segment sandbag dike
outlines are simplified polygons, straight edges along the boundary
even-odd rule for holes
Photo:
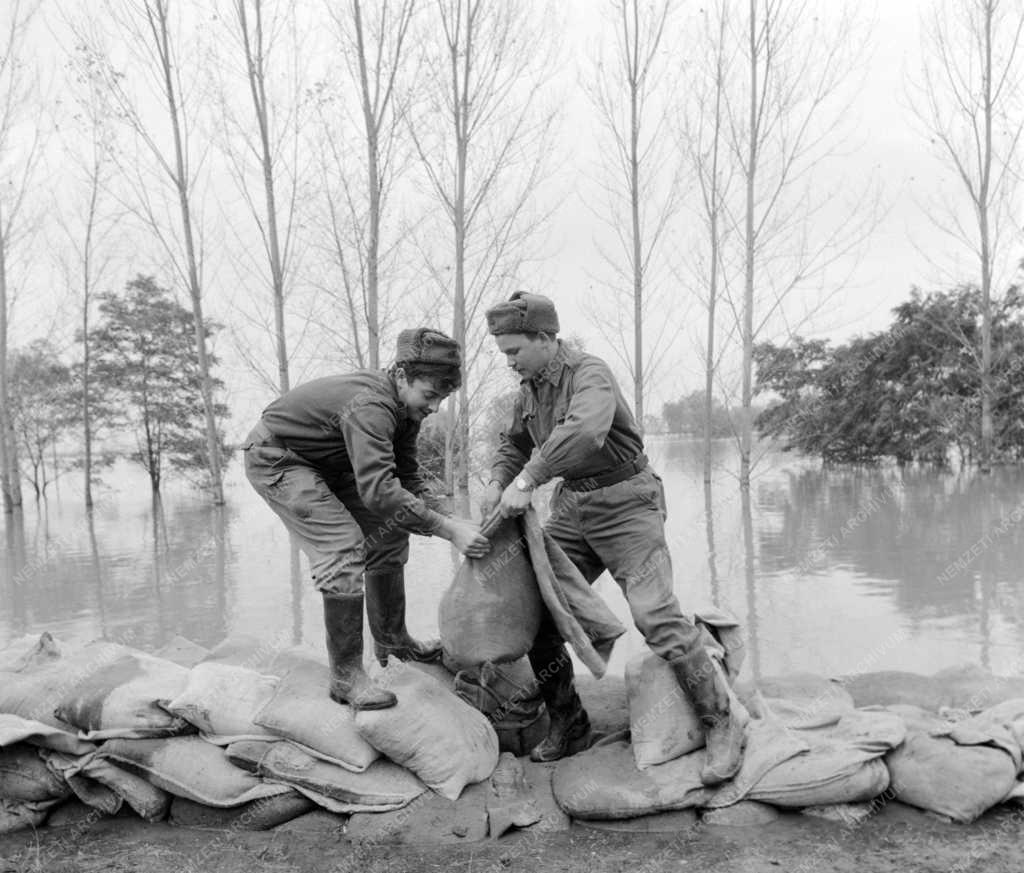
[[[545,717],[533,710],[534,691],[518,665],[500,665],[500,680],[468,685],[442,666],[391,663],[380,679],[396,689],[400,703],[394,710],[355,714],[325,697],[327,667],[314,652],[236,638],[210,651],[180,639],[152,654],[102,641],[71,649],[48,634],[15,642],[0,654],[0,834],[27,828],[70,826],[121,814],[179,826],[242,830],[301,829],[304,820],[330,819],[354,844],[452,843],[498,838],[515,829],[539,834],[568,829],[573,821],[647,829],[652,823],[758,824],[770,822],[780,810],[800,811],[850,824],[895,799],[955,822],[970,822],[994,805],[1016,802],[1024,793],[1021,780],[1024,732],[1024,678],[994,676],[975,666],[926,675],[890,671],[829,678],[805,674],[735,683],[736,700],[751,712],[744,765],[735,780],[709,790],[696,779],[704,758],[683,698],[670,692],[657,696],[660,666],[652,656],[629,670],[630,679],[580,677],[579,688],[599,739],[590,750],[555,764],[534,764],[521,754],[545,731]]]

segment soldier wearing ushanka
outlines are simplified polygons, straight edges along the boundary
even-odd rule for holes
[[[296,537],[309,558],[315,587],[323,593],[327,646],[331,670],[331,698],[362,710],[394,706],[395,695],[371,681],[363,669],[363,597],[378,659],[383,663],[390,653],[407,660],[433,661],[441,656],[440,643],[415,641],[406,630],[404,574],[410,533],[444,536],[466,555],[483,556],[490,546],[475,523],[442,515],[430,505],[429,490],[417,461],[416,441],[420,425],[461,382],[461,347],[437,329],[420,328],[402,331],[398,339],[395,364],[387,370],[364,370],[317,379],[292,389],[271,403],[245,442],[245,471],[250,483]]]
[[[569,349],[557,336],[560,326],[553,302],[544,296],[520,292],[486,312],[488,329],[522,383],[506,430],[502,433],[483,507],[485,513],[498,504],[505,516],[521,513],[531,502],[533,489],[556,477],[563,477],[555,491],[546,530],[591,584],[606,569],[623,590],[635,622],[652,651],[672,664],[679,686],[687,693],[707,730],[707,763],[701,775],[707,785],[732,778],[741,766],[745,722],[731,711],[725,681],[706,653],[698,629],[683,615],[675,595],[671,562],[664,531],[666,508],[662,481],[650,468],[637,424],[608,365],[597,356]],[[555,760],[585,748],[590,743],[589,719],[574,688],[572,662],[550,615],[543,620],[529,657],[550,715],[550,734],[530,753],[533,760]]]

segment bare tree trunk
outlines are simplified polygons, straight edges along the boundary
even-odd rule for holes
[[[1015,238],[1019,231],[1016,202],[1024,169],[1020,147],[1024,138],[1024,118],[1020,110],[1020,83],[1024,74],[1024,10],[1019,3],[1004,4],[996,0],[935,0],[930,19],[923,22],[923,72],[912,107],[927,128],[930,140],[968,198],[975,222],[963,221],[964,204],[944,199],[927,205],[926,213],[934,225],[954,239],[979,262],[981,302],[980,350],[970,345],[979,365],[980,441],[975,455],[981,472],[990,472],[995,448],[993,367],[996,362],[992,336],[993,300],[999,286],[1020,267],[1010,247],[1000,243],[1010,229]]]
[[[90,199],[86,222],[86,232],[83,250],[82,273],[82,311],[81,315],[82,333],[82,387],[81,400],[84,452],[83,482],[85,507],[90,510],[93,506],[92,479],[92,424],[91,417],[92,407],[90,394],[91,386],[91,346],[89,338],[91,293],[92,289],[92,245],[98,195],[99,181],[98,175],[94,175],[91,180]]]
[[[367,157],[367,174],[369,201],[366,277],[366,318],[370,369],[380,368],[379,278],[379,254],[381,219],[381,185],[379,165],[379,123],[377,111],[372,104],[360,4],[359,0],[351,0],[357,39],[362,108],[365,128]]]
[[[740,428],[740,487],[749,490],[751,463],[752,439],[753,328],[754,290],[756,243],[755,236],[755,197],[759,139],[758,130],[759,115],[757,29],[757,0],[750,0],[749,7],[750,18],[748,34],[750,58],[749,127],[749,143],[745,170],[746,190],[744,272],[744,291],[742,309],[742,374]]]
[[[523,215],[539,184],[547,155],[544,148],[556,113],[541,114],[534,109],[542,101],[541,86],[550,70],[549,34],[533,30],[530,8],[520,0],[491,3],[481,0],[437,0],[438,24],[442,38],[436,51],[431,48],[425,56],[431,68],[422,78],[434,91],[424,94],[423,113],[414,118],[415,106],[406,113],[409,133],[424,171],[448,223],[450,234],[438,253],[425,253],[429,268],[445,298],[452,303],[452,335],[463,346],[464,374],[447,435],[456,469],[445,473],[456,495],[467,492],[469,484],[472,418],[471,405],[482,385],[475,380],[474,367],[482,342],[481,310],[514,283],[527,241],[542,221]]]
[[[8,362],[8,321],[9,301],[7,275],[7,235],[4,231],[4,215],[0,203],[0,477],[0,485],[3,491],[4,512],[9,514],[23,506],[17,450],[16,438],[10,404]]]
[[[589,313],[590,320],[613,345],[632,377],[634,416],[642,431],[646,412],[645,396],[648,384],[666,350],[667,327],[674,313],[665,313],[666,306],[678,310],[678,298],[670,304],[654,300],[658,289],[658,268],[665,259],[660,250],[662,237],[678,205],[678,154],[661,134],[661,127],[672,114],[672,102],[678,98],[671,87],[664,87],[664,39],[674,0],[644,3],[639,0],[617,0],[613,5],[615,32],[613,58],[605,59],[602,48],[597,56],[594,82],[587,88],[609,141],[606,153],[600,160],[605,177],[598,181],[608,201],[600,216],[620,242],[621,249],[614,255],[601,256],[615,278],[605,281],[617,306],[632,313],[632,337],[613,337],[608,334],[620,330],[617,318],[610,318],[599,306]],[[657,312],[657,333],[651,337],[648,310]],[[607,324],[614,322],[617,326],[609,331]]]
[[[460,96],[453,103],[456,157],[453,215],[455,269],[453,336],[463,349],[467,348],[465,273],[466,259],[466,180],[469,145],[469,117],[468,94],[473,66],[475,7],[470,6],[465,17],[465,54],[462,67],[462,82],[459,81],[459,46],[457,42],[452,45],[451,62],[454,94]],[[454,446],[457,467],[454,479],[454,494],[468,490],[469,403],[468,398],[468,380],[464,378],[458,393],[457,413],[454,417]]]
[[[980,390],[981,394],[981,423],[980,472],[990,473],[993,447],[993,420],[992,415],[993,395],[992,372],[992,256],[989,229],[989,202],[993,152],[992,129],[993,125],[992,34],[994,0],[985,0],[983,27],[983,117],[984,123],[978,198],[980,207],[978,212],[980,243],[982,310]]]
[[[632,40],[627,27],[624,34],[626,42],[625,49],[628,56],[630,119],[629,148],[629,183],[632,241],[634,345],[634,413],[637,425],[643,433],[644,421],[644,359],[643,336],[643,300],[644,284],[640,213],[640,92],[642,71],[640,52],[640,29],[638,0],[632,0],[631,10],[633,19]]]
[[[209,359],[206,343],[206,327],[192,223],[188,174],[186,170],[180,113],[174,82],[168,24],[168,0],[147,0],[146,13],[161,62],[161,71],[174,143],[174,183],[178,198],[185,251],[187,278],[193,313],[197,359],[201,380],[201,395],[204,412],[211,496],[215,505],[222,505],[224,501],[222,463],[219,434],[214,405]]]
[[[259,134],[260,155],[266,212],[266,230],[274,319],[274,328],[279,390],[283,393],[290,389],[289,365],[284,314],[285,293],[285,273],[278,226],[278,211],[276,199],[274,165],[269,128],[269,106],[265,85],[265,45],[263,25],[263,0],[252,0],[255,13],[255,39],[250,32],[246,11],[247,0],[236,0],[235,4],[246,58],[247,77]]]

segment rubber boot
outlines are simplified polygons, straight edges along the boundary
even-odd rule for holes
[[[580,700],[573,683],[574,670],[567,649],[563,645],[552,649],[532,650],[528,655],[549,715],[549,727],[547,737],[531,750],[530,759],[536,762],[547,762],[556,761],[584,750],[591,745],[591,734],[589,717]]]
[[[394,706],[398,700],[393,693],[375,684],[363,669],[363,594],[324,594],[324,616],[326,632],[326,645],[331,674],[330,697],[336,702],[349,704],[353,710],[367,710],[382,709]]]
[[[702,783],[710,786],[732,779],[740,769],[746,739],[744,730],[749,717],[732,711],[725,678],[701,646],[681,657],[672,660],[671,664],[680,688],[688,695],[705,730],[706,746],[706,762],[700,775]]]
[[[379,663],[386,667],[389,654],[405,661],[433,662],[442,656],[442,647],[439,640],[419,641],[409,635],[406,626],[406,608],[404,571],[399,569],[394,571],[365,572],[364,580],[367,611],[370,628],[374,639],[374,652]]]

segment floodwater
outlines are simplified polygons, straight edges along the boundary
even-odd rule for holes
[[[687,611],[717,603],[743,622],[748,640],[746,674],[764,676],[805,670],[829,675],[889,668],[928,672],[963,663],[979,663],[998,673],[1023,673],[1024,471],[1012,468],[989,475],[895,468],[823,468],[819,462],[770,452],[759,460],[748,498],[739,490],[731,444],[716,446],[717,471],[709,492],[703,487],[698,441],[654,440],[648,451],[665,482],[669,507],[668,531],[678,596]],[[177,634],[209,647],[229,634],[257,635],[269,640],[322,645],[321,605],[308,579],[305,558],[297,555],[279,521],[249,488],[236,463],[231,471],[225,508],[213,508],[185,486],[171,483],[155,511],[142,473],[123,466],[109,475],[91,516],[83,511],[79,481],[66,479],[40,510],[30,503],[20,516],[3,516],[0,543],[0,646],[23,635],[49,631],[71,643],[105,637],[153,650]],[[414,537],[407,579],[410,630],[419,635],[437,634],[436,606],[459,561],[445,541]],[[595,585],[631,631],[618,644],[609,670],[620,674],[628,656],[644,648],[619,589],[606,574]]]

